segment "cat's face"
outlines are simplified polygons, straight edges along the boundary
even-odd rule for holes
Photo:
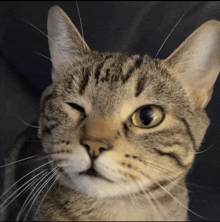
[[[44,112],[41,117],[41,130],[45,152],[56,152],[51,156],[62,168],[76,188],[90,195],[101,196],[112,196],[138,190],[145,185],[149,187],[154,185],[154,179],[158,182],[167,182],[167,179],[174,179],[187,171],[193,160],[195,151],[191,142],[183,119],[190,115],[190,108],[183,91],[167,72],[159,68],[159,64],[146,56],[142,58],[138,56],[128,56],[117,54],[106,54],[91,52],[74,71],[71,67],[64,73],[60,75],[64,77],[53,84],[45,95],[43,101]],[[81,174],[89,169],[93,163],[94,168],[102,178]],[[92,163],[93,155],[95,161]]]
[[[190,66],[191,59],[185,59],[190,63],[182,65],[175,60],[183,60],[184,53],[191,48],[187,41],[186,50],[181,49],[164,61],[154,60],[146,56],[141,57],[136,55],[132,56],[116,53],[100,53],[90,50],[68,18],[60,8],[54,6],[50,12],[48,23],[48,29],[50,48],[53,65],[53,84],[46,89],[42,97],[39,135],[41,139],[45,153],[51,153],[49,158],[54,161],[52,165],[60,167],[60,182],[69,186],[90,196],[103,197],[109,197],[147,190],[154,190],[166,184],[176,184],[180,180],[185,177],[194,160],[195,154],[201,143],[209,123],[204,109],[210,98],[210,90],[214,83],[208,88],[201,76],[196,78],[193,83],[187,84],[186,77],[174,76],[175,72],[184,73],[190,68],[190,72],[197,73]],[[204,87],[199,91],[195,86],[200,80]],[[196,63],[202,63],[197,57]],[[209,62],[214,66],[215,61]],[[209,65],[207,60],[205,67]],[[203,66],[200,70],[204,71]]]

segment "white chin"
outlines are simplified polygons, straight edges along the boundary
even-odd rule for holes
[[[105,198],[106,197],[114,197],[128,194],[137,192],[142,189],[143,189],[149,184],[149,180],[143,181],[142,180],[141,185],[134,182],[125,182],[123,181],[111,182],[107,180],[101,178],[88,176],[86,175],[77,175],[75,174],[70,176],[72,180],[74,187],[74,189],[87,195],[91,197]]]

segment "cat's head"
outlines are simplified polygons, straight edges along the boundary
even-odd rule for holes
[[[186,175],[194,160],[195,154],[198,150],[209,124],[209,120],[204,109],[210,100],[213,86],[220,69],[220,23],[216,21],[209,21],[196,30],[171,56],[164,60],[154,60],[148,56],[130,55],[114,53],[91,51],[75,27],[65,13],[57,5],[50,9],[48,20],[48,34],[51,57],[53,67],[52,74],[53,83],[44,91],[41,102],[41,111],[39,135],[42,142],[45,153],[51,153],[50,157],[54,162],[53,167],[60,166],[61,183],[66,183],[71,187],[90,196],[104,197],[121,195],[148,189],[157,189],[162,184],[175,183]]]

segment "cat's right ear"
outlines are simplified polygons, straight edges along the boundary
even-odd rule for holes
[[[90,49],[70,19],[62,9],[58,6],[53,6],[49,11],[47,24],[48,34],[49,46],[53,68],[53,69],[58,70],[64,65],[67,64],[73,65],[75,62],[79,61],[83,54],[91,50]]]

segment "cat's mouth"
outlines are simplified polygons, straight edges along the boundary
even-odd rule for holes
[[[113,183],[113,181],[112,181],[107,178],[103,176],[99,173],[93,168],[90,168],[87,170],[79,173],[79,175],[87,175],[88,176],[97,178],[107,180],[109,182]]]

